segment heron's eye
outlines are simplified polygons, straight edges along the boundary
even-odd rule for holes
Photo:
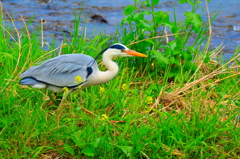
[[[125,50],[123,49],[121,49],[121,52],[125,52]]]

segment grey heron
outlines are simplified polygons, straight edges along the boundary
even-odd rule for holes
[[[116,56],[121,56],[126,57],[131,56],[148,57],[145,55],[129,49],[121,43],[117,43],[112,45],[104,50],[95,58],[92,57],[85,54],[67,54],[58,56],[47,60],[40,65],[31,67],[20,75],[21,80],[20,81],[20,85],[28,85],[34,87],[32,88],[46,89],[57,93],[66,91],[67,90],[70,92],[78,89],[79,88],[83,89],[83,88],[91,86],[98,85],[108,82],[114,78],[118,72],[119,69],[118,64],[112,61],[112,58]],[[103,65],[104,64],[108,70],[106,71],[100,71],[97,65],[96,58],[102,54]]]

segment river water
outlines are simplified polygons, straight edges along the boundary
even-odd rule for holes
[[[123,11],[127,5],[134,4],[134,0],[120,0],[116,1],[104,0],[1,0],[4,11],[10,14],[14,20],[17,27],[19,28],[23,28],[20,15],[27,21],[34,16],[33,29],[39,27],[41,19],[45,21],[44,26],[44,39],[47,41],[51,41],[53,34],[56,41],[60,44],[63,39],[63,33],[68,36],[73,28],[74,24],[74,12],[78,12],[82,9],[81,21],[82,26],[86,25],[86,33],[91,35],[94,29],[97,32],[106,32],[107,34],[111,34],[115,32],[121,21],[124,16]],[[240,0],[212,0],[209,4],[209,10],[213,14],[220,10],[221,11],[212,25],[213,31],[213,36],[211,42],[211,47],[216,47],[223,43],[225,46],[224,51],[225,57],[229,57],[234,53],[235,49],[240,43]],[[183,20],[185,11],[190,11],[192,7],[188,4],[178,4],[178,0],[161,0],[155,9],[163,11],[168,11],[173,18],[173,6],[177,14],[177,20]],[[207,14],[203,13],[203,20],[207,23]],[[205,7],[204,1],[202,0],[202,6]],[[5,13],[4,15],[4,19],[8,19]],[[10,23],[6,21],[5,23]]]

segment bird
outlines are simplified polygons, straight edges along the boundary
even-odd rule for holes
[[[41,64],[37,66],[33,66],[25,71],[20,75],[20,85],[26,85],[34,87],[32,88],[46,89],[51,91],[55,93],[58,93],[66,91],[71,92],[76,90],[80,88],[81,89],[92,86],[106,83],[113,79],[117,74],[119,70],[118,64],[111,59],[116,56],[129,57],[133,56],[144,57],[148,56],[130,49],[124,45],[120,43],[115,43],[102,51],[94,58],[88,55],[84,54],[65,54],[49,59],[45,61]],[[100,71],[97,64],[96,59],[102,55],[102,60],[107,69],[106,71]]]

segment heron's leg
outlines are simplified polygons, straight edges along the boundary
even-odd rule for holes
[[[63,113],[63,109],[61,112],[62,106],[63,104],[68,95],[72,90],[68,90],[64,92],[60,103],[57,109],[56,108],[57,116],[56,121],[59,121],[60,118],[62,113]]]
[[[61,97],[61,100],[59,104],[57,109],[56,110],[57,112],[61,109],[63,104],[69,93],[65,94]]]
[[[48,96],[50,101],[46,103],[50,106],[55,105],[59,105],[60,102],[59,102],[62,98],[62,96],[57,93],[53,93]]]
[[[62,94],[54,93],[58,96],[56,96],[55,103],[58,107],[58,109],[60,105],[61,106],[62,105],[64,100],[66,100],[64,99],[68,97]]]
[[[64,102],[64,101],[66,98],[67,97],[62,97],[62,98],[58,106],[57,110],[59,110],[62,106]]]
[[[79,102],[82,103],[83,103],[82,94],[82,90],[79,90]]]
[[[57,124],[58,126],[56,127],[59,127],[59,122],[61,115],[63,112],[63,110],[61,111],[62,106],[64,101],[66,97],[63,96],[59,105],[58,104],[58,108],[56,110],[57,116],[56,120],[58,123]]]

